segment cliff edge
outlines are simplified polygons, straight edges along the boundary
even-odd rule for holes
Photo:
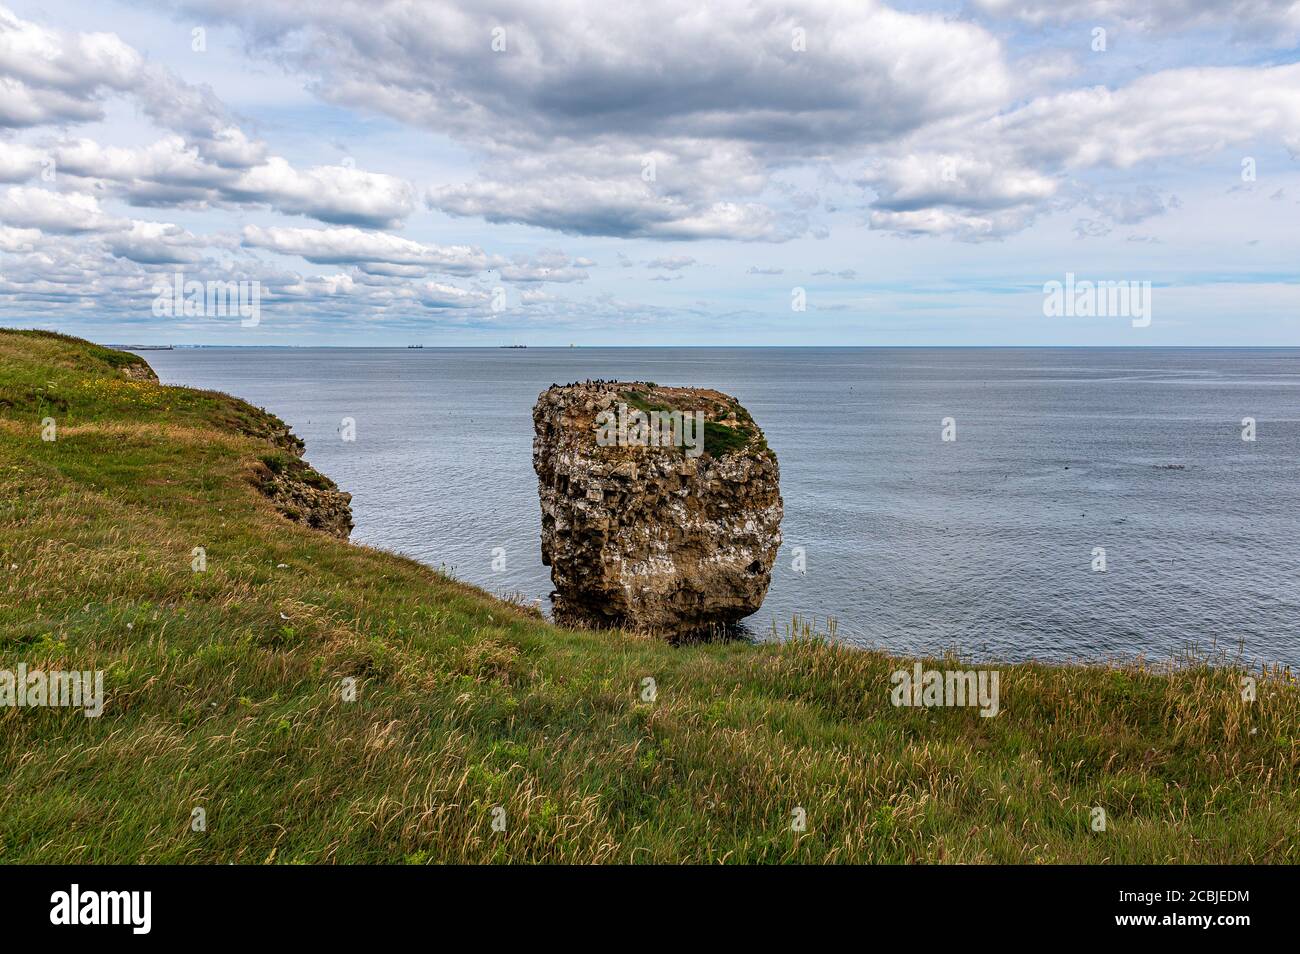
[[[149,364],[136,354],[112,349],[50,331],[5,331],[6,343],[14,355],[0,354],[5,377],[0,384],[0,412],[31,421],[34,427],[48,421],[47,438],[51,443],[78,428],[98,428],[106,423],[156,426],[160,424],[210,430],[214,440],[228,434],[255,440],[260,445],[245,474],[283,517],[346,540],[352,528],[351,496],[303,460],[304,442],[277,416],[224,393],[163,386]]]

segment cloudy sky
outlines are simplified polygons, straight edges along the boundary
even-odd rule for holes
[[[658,0],[654,4],[592,0],[366,0],[137,3],[0,0],[0,325],[54,328],[105,342],[263,344],[463,344],[1300,345],[1300,0],[962,0],[887,4],[865,0]],[[1044,284],[1072,273],[1079,279],[1152,282],[1151,325],[1116,318],[1044,316]],[[260,282],[261,323],[249,328],[236,317],[155,317],[156,285],[184,280]]]

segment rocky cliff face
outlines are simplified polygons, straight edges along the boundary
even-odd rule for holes
[[[781,540],[779,525],[783,513],[777,460],[751,416],[735,399],[715,390],[659,387],[648,382],[590,382],[549,388],[534,407],[534,462],[541,500],[543,561],[551,567],[555,618],[566,625],[627,628],[674,637],[717,631],[758,610],[770,583],[770,574]]]
[[[275,450],[261,456],[254,467],[253,481],[260,491],[270,499],[280,513],[287,518],[344,539],[349,537],[353,522],[350,506],[351,494],[341,491],[333,481],[310,466],[303,458],[304,442],[278,418],[263,410],[249,407],[237,426],[242,432],[266,440]]]
[[[146,363],[142,361],[137,364],[125,364],[121,369],[125,377],[131,380],[137,380],[146,381],[157,383],[159,379],[153,369]]]
[[[271,499],[277,510],[285,517],[340,538],[347,539],[353,526],[350,504],[351,494],[339,490],[336,484],[302,462],[276,473],[264,458],[258,470],[256,482],[261,492]]]
[[[236,430],[248,436],[263,440],[272,445],[272,452],[262,455],[253,467],[252,483],[270,499],[279,513],[287,518],[340,538],[347,539],[354,525],[350,506],[351,494],[341,491],[334,482],[314,469],[303,458],[305,444],[283,421],[266,410],[239,401],[229,423]],[[135,360],[121,366],[121,371],[128,379],[156,383],[160,380],[150,365],[141,357],[130,355]]]

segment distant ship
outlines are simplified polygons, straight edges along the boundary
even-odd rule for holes
[[[413,345],[408,345],[407,348],[410,349],[422,349],[424,346],[421,344],[415,344]]]
[[[523,349],[527,348],[527,345],[517,344],[513,344],[511,345],[499,346],[500,348],[509,349]]]

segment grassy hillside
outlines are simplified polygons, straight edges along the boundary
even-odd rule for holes
[[[0,331],[0,669],[104,669],[107,706],[97,720],[69,710],[0,708],[0,862],[1168,862],[1300,862],[1300,695],[1289,675],[1260,681],[1258,702],[1242,702],[1238,671],[1192,667],[1172,672],[1026,665],[1001,667],[1001,714],[982,719],[974,709],[893,707],[889,673],[912,663],[803,638],[784,645],[721,644],[675,648],[650,640],[561,629],[409,560],[355,545],[287,520],[258,489],[259,473],[288,440],[275,419],[225,395],[158,386],[137,358],[57,335]],[[1108,812],[1105,832],[1089,828],[1094,805]],[[206,547],[207,571],[190,569],[194,547]],[[357,701],[343,701],[341,681],[357,678]],[[191,831],[192,809],[206,810],[207,831]],[[44,417],[56,419],[57,441],[41,440]],[[806,832],[790,829],[795,807],[806,810]],[[658,684],[655,702],[641,701],[645,677]],[[505,808],[505,832],[491,829],[495,806]]]

